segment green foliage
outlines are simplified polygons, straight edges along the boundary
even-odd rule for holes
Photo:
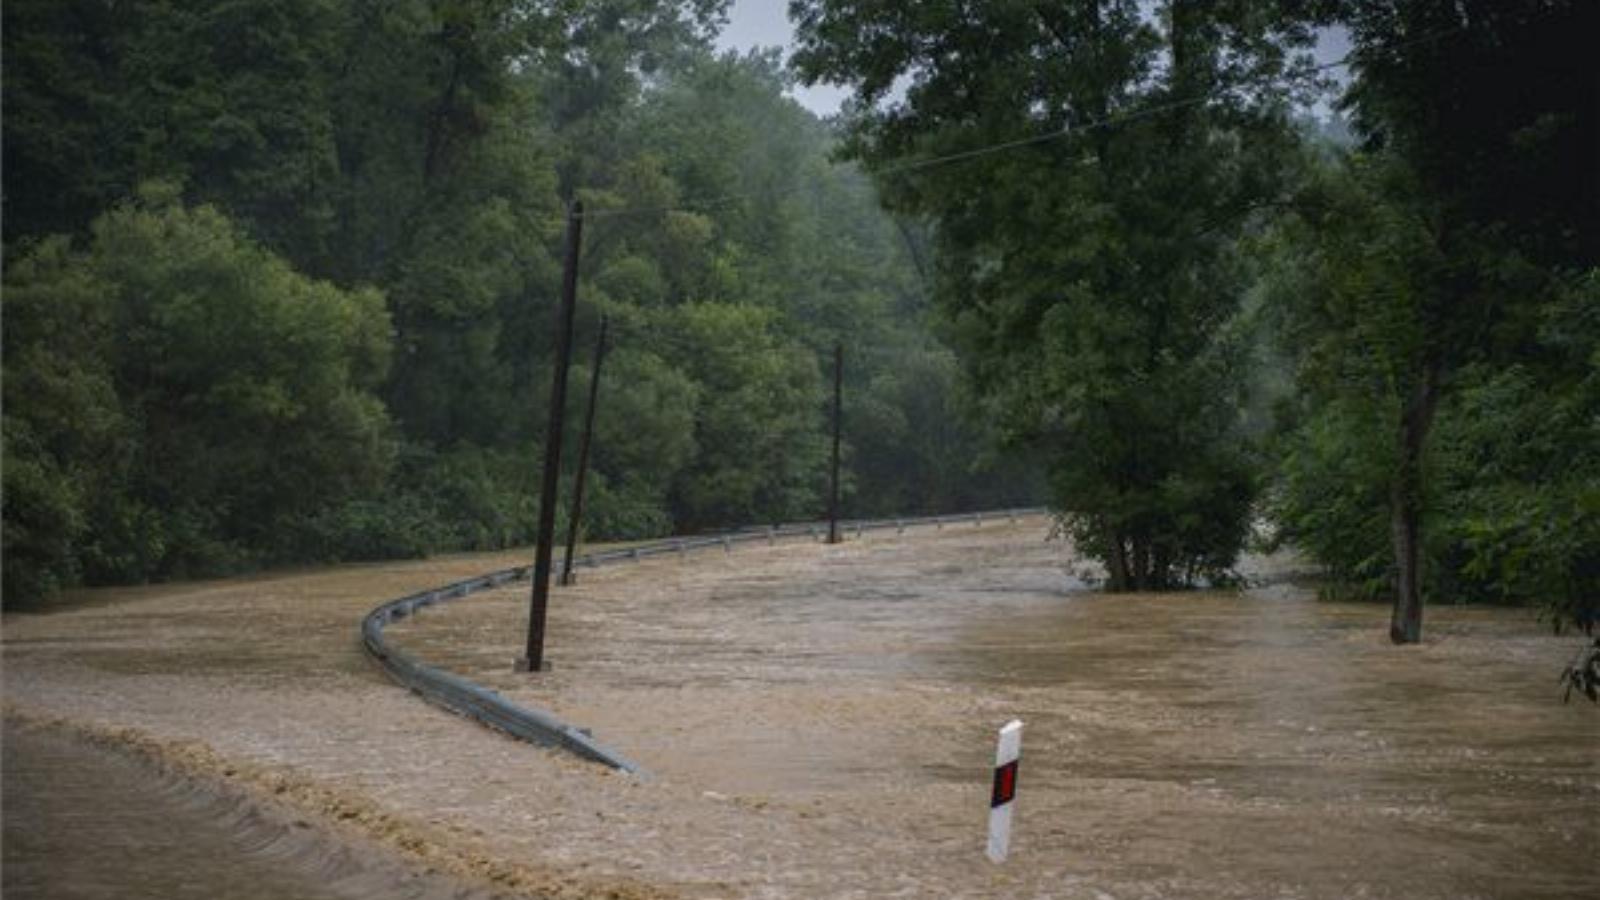
[[[1163,588],[1226,575],[1247,531],[1256,464],[1240,429],[1247,358],[1230,328],[1246,285],[1233,242],[1280,190],[1280,172],[1295,141],[1270,78],[1292,73],[1309,32],[1296,19],[1228,4],[1166,3],[1152,22],[1131,2],[1087,2],[1051,5],[930,3],[908,9],[846,0],[795,3],[800,29],[799,65],[805,77],[852,83],[863,101],[854,111],[849,151],[874,169],[891,208],[933,222],[937,249],[936,291],[952,336],[967,359],[980,398],[1007,438],[1043,454],[1054,500],[1082,551],[1105,561],[1113,589]],[[1016,142],[1006,152],[966,163],[918,165],[1003,142]],[[904,101],[888,100],[889,89],[901,77],[909,81]],[[1111,128],[1101,121],[1115,111],[1128,117]]]
[[[600,539],[820,515],[827,442],[822,367],[837,340],[850,343],[850,461],[860,469],[847,511],[931,510],[1028,498],[1026,472],[987,453],[982,429],[960,422],[946,351],[928,334],[924,228],[883,215],[869,180],[832,160],[835,132],[781,94],[789,80],[775,54],[713,56],[708,43],[722,0],[607,0],[577,5],[512,2],[249,0],[219,4],[18,2],[5,5],[6,420],[4,429],[6,594],[29,599],[75,583],[175,577],[298,560],[370,558],[525,543],[536,519],[537,433],[547,402],[566,201],[587,203],[575,385],[581,383],[596,310],[611,314],[618,336],[602,391],[585,534]],[[581,422],[582,391],[570,391],[569,422]],[[941,441],[924,449],[912,438],[937,427]],[[135,184],[165,184],[136,201]]]
[[[1397,640],[1419,639],[1421,598],[1538,602],[1558,624],[1590,625],[1597,598],[1593,454],[1575,451],[1594,443],[1594,275],[1582,275],[1600,261],[1600,186],[1589,163],[1600,152],[1586,35],[1598,25],[1592,3],[1456,3],[1355,4],[1345,11],[1355,38],[1356,78],[1345,98],[1365,151],[1350,158],[1328,153],[1313,169],[1293,215],[1280,219],[1269,274],[1284,352],[1295,361],[1296,392],[1275,499],[1286,535],[1327,564],[1342,585],[1372,595],[1395,583]]]
[[[587,489],[583,530],[587,535],[601,535],[613,540],[638,540],[665,536],[673,532],[673,520],[661,496],[662,491],[658,486],[642,478],[628,477],[615,485],[600,473],[593,473]]]
[[[26,602],[77,581],[82,572],[76,546],[91,526],[91,501],[108,493],[121,478],[117,447],[129,441],[133,426],[118,404],[114,367],[101,352],[114,336],[116,315],[104,281],[94,273],[72,267],[73,253],[67,240],[58,238],[43,242],[28,257],[10,262],[4,287],[4,593],[9,603]]]
[[[677,520],[692,529],[743,523],[796,519],[819,509],[826,449],[820,424],[824,405],[821,376],[814,355],[778,334],[776,312],[758,307],[700,302],[675,309],[671,323],[678,350],[702,391],[695,415],[694,440],[699,450],[692,464],[675,478],[671,492]]]
[[[291,558],[311,562],[332,562],[346,560],[378,560],[422,557],[446,543],[447,537],[437,520],[437,511],[425,498],[413,493],[383,493],[375,498],[357,498],[318,511],[290,526]]]
[[[1543,309],[1543,321],[1522,361],[1503,366],[1478,364],[1458,372],[1452,394],[1445,402],[1424,464],[1427,474],[1424,592],[1434,600],[1533,603],[1543,606],[1556,626],[1592,627],[1600,589],[1600,475],[1594,455],[1573,450],[1596,445],[1600,411],[1600,381],[1597,377],[1596,274],[1566,281]],[[1305,384],[1300,411],[1285,424],[1272,510],[1283,541],[1301,548],[1328,567],[1335,590],[1376,598],[1391,592],[1394,560],[1387,527],[1397,439],[1393,427],[1400,398],[1377,387],[1357,392],[1349,367],[1362,360],[1345,357],[1345,380]],[[1328,362],[1327,349],[1303,346],[1308,366]]]
[[[1546,308],[1537,335],[1537,350],[1527,361],[1498,369],[1483,368],[1470,372],[1440,427],[1438,457],[1442,556],[1452,566],[1441,574],[1450,592],[1472,599],[1540,603],[1558,630],[1568,624],[1589,632],[1600,617],[1600,461],[1593,452],[1573,452],[1600,444],[1600,269],[1564,284]]]
[[[846,494],[858,514],[884,517],[1029,504],[1043,492],[1033,481],[1013,469],[1022,461],[996,456],[997,436],[968,424],[978,417],[963,389],[959,362],[948,348],[933,345],[884,348],[867,385],[845,395],[844,434],[848,448]]]
[[[1381,426],[1396,417],[1393,405],[1369,398],[1351,397],[1328,403],[1280,438],[1276,484],[1268,494],[1268,512],[1277,528],[1277,541],[1303,550],[1326,567],[1333,580],[1334,592],[1370,598],[1389,595],[1392,584],[1393,551],[1389,541],[1388,508],[1388,466],[1395,453],[1393,430]]]
[[[5,7],[7,129],[4,142],[9,167],[21,167],[31,178],[7,178],[8,237],[83,230],[91,218],[127,195],[137,183],[156,178],[185,183],[191,201],[225,203],[230,214],[256,224],[256,234],[277,249],[318,252],[327,233],[336,164],[333,126],[320,99],[324,61],[334,54],[333,5],[323,0],[176,5],[145,0],[113,4],[81,0],[22,1]]]
[[[59,238],[42,243],[7,269],[4,295],[7,591],[13,601],[28,602],[45,589],[81,576],[92,582],[134,580],[218,571],[281,557],[285,526],[381,484],[392,454],[386,414],[373,392],[386,373],[390,335],[381,295],[374,291],[346,291],[298,276],[281,261],[249,241],[213,208],[185,209],[153,189],[142,203],[121,207],[96,220],[86,247],[75,249]]]

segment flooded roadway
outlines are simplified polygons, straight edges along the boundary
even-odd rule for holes
[[[1306,591],[1280,587],[1233,593],[1110,596],[1081,591],[1060,544],[1047,544],[1039,528],[959,530],[748,559],[736,553],[596,588],[593,600],[565,614],[552,634],[557,670],[535,689],[503,672],[504,649],[489,637],[519,621],[520,594],[421,618],[394,632],[404,646],[585,725],[663,780],[685,783],[771,818],[829,821],[823,833],[775,855],[775,869],[798,857],[823,875],[775,885],[774,895],[1189,897],[1594,897],[1600,892],[1600,717],[1589,706],[1561,706],[1553,677],[1575,641],[1552,639],[1526,611],[1435,608],[1424,646],[1396,649],[1385,640],[1382,606],[1317,603]],[[990,867],[979,856],[995,729],[1014,716],[1027,721],[1014,850],[1006,867]]]
[[[1590,897],[1600,894],[1600,717],[1586,705],[1560,705],[1554,676],[1575,641],[1552,638],[1523,611],[1431,608],[1423,646],[1390,648],[1381,607],[1316,603],[1298,590],[1113,597],[1071,592],[1070,561],[1037,520],[1014,527],[955,528],[827,546],[803,544],[659,560],[590,573],[552,598],[549,651],[556,670],[532,683],[509,672],[523,629],[525,587],[439,609],[397,626],[392,634],[408,650],[586,727],[649,770],[634,780],[514,743],[432,709],[377,677],[358,655],[353,624],[377,600],[495,566],[498,561],[446,561],[429,568],[370,568],[125,595],[63,614],[6,619],[7,703],[108,729],[135,728],[165,754],[197,741],[216,753],[197,769],[232,771],[247,789],[281,790],[309,816],[347,818],[387,845],[462,876],[480,875],[528,895],[766,897],[1421,897]],[[982,859],[993,730],[1013,715],[1027,721],[1012,859],[1001,867]]]
[[[440,876],[412,871],[391,857],[334,836],[306,820],[266,808],[247,796],[219,791],[163,772],[129,753],[91,743],[58,729],[25,726],[8,719],[4,726],[0,784],[5,814],[0,828],[0,894],[11,900],[86,900],[132,898],[183,900],[363,900],[367,898],[407,898],[411,900],[464,900],[491,896]]]

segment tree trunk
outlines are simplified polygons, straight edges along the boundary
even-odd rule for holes
[[[1132,550],[1131,554],[1134,582],[1133,586],[1136,591],[1143,592],[1150,590],[1150,549],[1148,540],[1142,536],[1135,536],[1132,541]]]
[[[1416,643],[1421,640],[1422,600],[1420,589],[1420,523],[1423,488],[1422,458],[1437,401],[1438,366],[1426,362],[1401,411],[1399,426],[1399,463],[1391,491],[1391,526],[1396,569],[1396,592],[1389,636],[1394,644]]]
[[[1110,588],[1112,592],[1120,592],[1129,590],[1130,584],[1127,543],[1123,535],[1119,533],[1114,536],[1112,548],[1111,569],[1111,581]]]
[[[1396,595],[1391,621],[1390,638],[1396,644],[1420,642],[1422,609],[1418,567],[1419,514],[1418,505],[1397,479],[1391,502],[1391,525],[1396,567]]]

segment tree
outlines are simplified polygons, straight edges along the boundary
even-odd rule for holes
[[[1151,22],[1133,2],[1082,2],[1054,5],[934,3],[898,6],[840,0],[793,3],[801,44],[795,60],[805,78],[850,83],[856,88],[849,151],[875,172],[891,210],[933,221],[938,249],[936,290],[953,338],[966,356],[980,397],[1011,440],[1044,450],[1054,497],[1081,549],[1105,562],[1113,590],[1159,589],[1226,574],[1245,535],[1253,487],[1253,462],[1238,427],[1245,356],[1229,326],[1245,284],[1235,239],[1279,193],[1283,157],[1294,145],[1278,81],[1305,64],[1293,51],[1310,39],[1306,25],[1268,4],[1166,2]],[[899,81],[906,83],[904,101],[888,99]]]
[[[1436,481],[1440,591],[1492,602],[1537,602],[1558,631],[1570,626],[1589,634],[1600,620],[1600,455],[1591,450],[1600,445],[1600,269],[1560,281],[1540,310],[1528,354],[1505,366],[1477,366],[1460,374],[1460,387],[1442,408],[1434,452]]]
[[[1372,587],[1398,577],[1401,591],[1418,589],[1420,574],[1415,565],[1422,494],[1423,443],[1439,399],[1436,339],[1439,329],[1453,325],[1470,331],[1478,322],[1448,321],[1443,290],[1449,271],[1407,171],[1391,160],[1359,160],[1321,168],[1299,200],[1300,216],[1280,219],[1277,235],[1279,256],[1268,303],[1281,322],[1280,340],[1297,361],[1296,380],[1304,425],[1287,444],[1285,492],[1278,511],[1287,537],[1331,562],[1337,575]],[[1387,528],[1371,517],[1387,509]],[[1390,534],[1389,553],[1381,552],[1384,532]],[[1393,431],[1377,427],[1380,422],[1400,423]]]
[[[672,482],[673,519],[690,529],[806,517],[819,507],[825,460],[822,423],[823,393],[821,374],[812,353],[780,335],[774,312],[754,306],[702,303],[681,307],[664,323],[672,330],[679,354],[701,391],[695,418],[696,459]]]
[[[1389,267],[1407,311],[1395,324],[1398,389],[1395,465],[1389,503],[1397,583],[1391,637],[1397,644],[1420,641],[1422,612],[1421,523],[1426,493],[1423,462],[1439,403],[1475,364],[1500,364],[1527,344],[1528,326],[1553,292],[1552,267],[1588,268],[1600,261],[1600,122],[1600,90],[1593,76],[1587,37],[1600,28],[1596,6],[1587,2],[1398,1],[1353,5],[1347,14],[1355,43],[1354,81],[1345,102],[1368,151],[1394,160],[1384,166],[1405,184],[1406,220],[1384,235],[1422,249],[1427,258],[1405,272]]]
[[[4,286],[7,599],[23,603],[79,578],[98,583],[216,572],[296,556],[297,523],[381,485],[392,455],[386,414],[374,392],[386,372],[390,335],[381,295],[371,290],[348,292],[306,279],[251,241],[214,209],[180,207],[169,189],[149,188],[139,204],[120,207],[95,220],[88,243],[76,250],[63,237],[44,241],[8,269]]]
[[[326,253],[332,214],[331,194],[337,179],[333,126],[324,97],[324,61],[334,56],[334,6],[325,0],[181,4],[141,1],[111,4],[81,0],[22,2],[6,5],[6,184],[7,242],[54,233],[82,233],[94,216],[131,195],[138,184],[155,178],[182,185],[190,202],[220,205],[274,250],[301,259]]]
[[[530,476],[545,399],[564,203],[578,197],[588,207],[578,332],[609,312],[620,338],[600,417],[590,533],[626,537],[816,514],[826,444],[818,359],[843,338],[855,343],[847,391],[862,402],[853,430],[860,510],[970,503],[987,474],[972,471],[976,431],[956,422],[948,353],[929,332],[927,279],[915,263],[922,223],[886,217],[860,169],[831,161],[838,134],[782,94],[790,79],[774,53],[713,55],[709,41],[724,0],[606,0],[585,4],[515,0],[235,0],[224,4],[23,0],[5,5],[6,415],[6,550],[35,596],[62,584],[168,577],[274,563],[490,548],[528,539],[537,508]],[[333,352],[295,330],[314,321],[336,336],[356,322],[363,337]],[[939,429],[939,447],[910,446],[868,429],[874,421],[903,436]],[[154,177],[169,186],[141,199],[134,187]],[[345,467],[336,484],[323,465]]]
[[[773,331],[805,348],[824,369],[837,342],[846,343],[846,485],[851,513],[949,510],[973,502],[1001,503],[1001,492],[984,501],[981,486],[1020,497],[1025,480],[987,455],[955,400],[947,350],[929,338],[927,291],[900,226],[879,210],[871,183],[855,167],[829,162],[836,138],[828,128],[782,93],[788,79],[773,52],[741,55],[687,54],[662,68],[634,114],[622,123],[620,145],[631,149],[602,182],[583,192],[586,208],[594,213],[585,256],[588,293],[624,326],[623,344],[642,343],[669,368],[694,376],[696,402],[703,410],[717,395],[683,345],[652,337],[673,316],[664,310],[705,303],[761,307]],[[822,425],[818,409],[792,412]],[[776,468],[765,476],[775,482],[790,477]],[[786,491],[773,484],[760,490],[773,497]],[[606,488],[631,483],[611,475]],[[809,518],[821,510],[801,507],[796,513]],[[597,494],[597,516],[609,498]],[[661,443],[645,441],[646,456]],[[718,452],[699,444],[698,455]],[[945,414],[930,422],[932,408]]]
[[[1401,162],[1384,153],[1375,158],[1358,155],[1324,166],[1293,216],[1282,218],[1273,234],[1275,261],[1266,278],[1269,310],[1279,318],[1279,342],[1295,364],[1295,393],[1285,425],[1274,506],[1282,537],[1327,564],[1340,587],[1368,596],[1392,595],[1408,537],[1415,567],[1407,588],[1422,596],[1497,602],[1541,602],[1557,624],[1591,628],[1600,587],[1600,535],[1595,528],[1600,479],[1591,454],[1573,451],[1593,444],[1600,385],[1596,380],[1596,274],[1546,270],[1505,249],[1484,247],[1464,258],[1447,258],[1415,181]],[[1422,437],[1407,428],[1410,398],[1417,397],[1429,352],[1446,361],[1428,392],[1433,410]],[[1452,275],[1470,271],[1479,301],[1451,303]],[[1405,515],[1414,516],[1415,531],[1398,531]]]
[[[74,267],[69,241],[60,238],[41,243],[26,257],[8,266],[0,308],[4,318],[3,426],[4,454],[4,599],[8,606],[30,603],[80,581],[82,541],[94,526],[95,500],[115,494],[127,465],[120,450],[132,441],[134,427],[118,402],[116,373],[104,352],[115,330],[116,314],[108,285],[94,273]]]

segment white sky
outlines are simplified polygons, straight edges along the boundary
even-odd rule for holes
[[[722,49],[746,50],[756,46],[778,46],[784,48],[786,58],[792,48],[793,30],[787,18],[788,0],[734,0],[729,12],[729,23],[717,39],[717,46]],[[848,91],[833,86],[819,85],[811,88],[798,87],[791,92],[794,98],[817,115],[825,116],[837,113],[842,102],[848,95]]]
[[[729,11],[729,22],[716,41],[718,48],[744,51],[757,46],[778,46],[784,48],[786,55],[792,48],[793,30],[787,18],[788,0],[734,0]],[[791,92],[795,99],[820,117],[835,114],[848,93],[845,89],[826,85],[812,87],[798,87]],[[1323,30],[1314,53],[1319,63],[1336,61],[1349,51],[1348,34],[1343,28]],[[1330,74],[1340,76],[1343,72],[1336,70]]]

